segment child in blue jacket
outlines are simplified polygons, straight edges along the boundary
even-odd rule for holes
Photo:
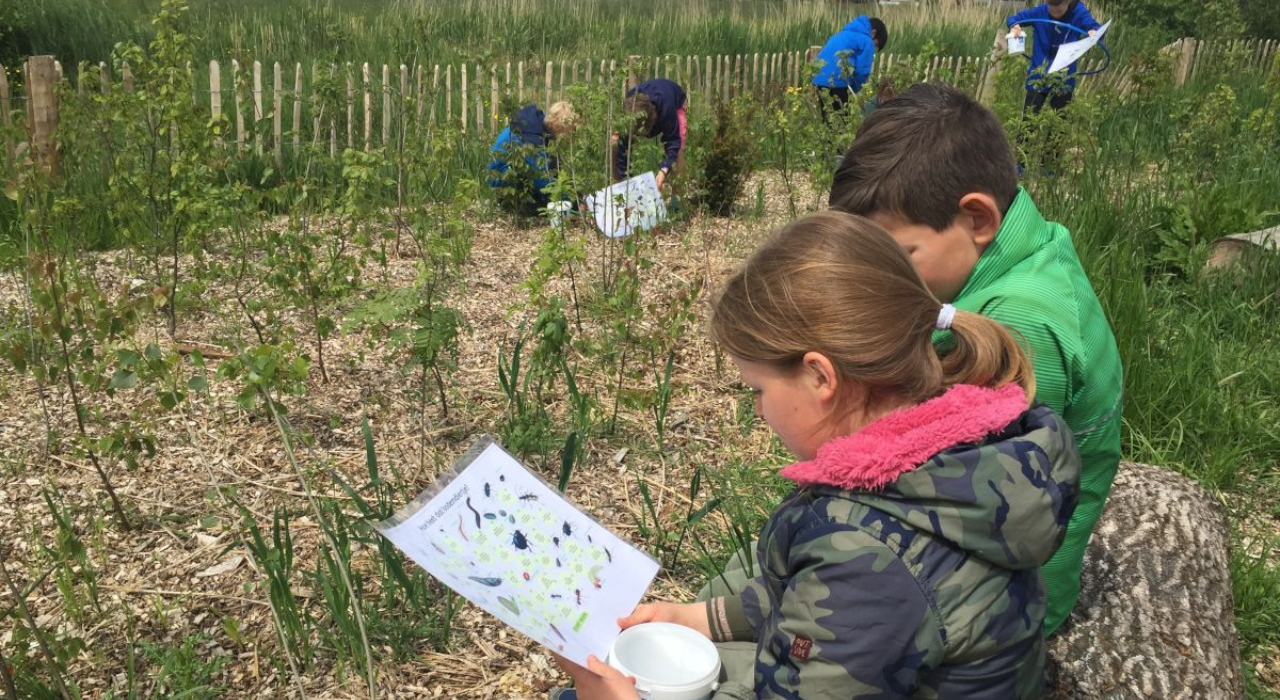
[[[1083,39],[1080,34],[1062,26],[1034,22],[1033,50],[1026,83],[1026,96],[1024,104],[1024,112],[1028,109],[1038,114],[1046,103],[1053,109],[1062,109],[1071,101],[1076,81],[1077,64],[1073,63],[1066,69],[1067,77],[1062,83],[1054,83],[1044,80],[1046,72],[1062,44]],[[1091,37],[1101,27],[1081,0],[1048,0],[1044,3],[1007,17],[1007,25],[1014,37],[1022,35],[1021,23],[1031,20],[1050,20],[1085,30]]]
[[[887,29],[883,22],[878,18],[859,15],[852,20],[826,42],[816,58],[819,68],[811,82],[820,93],[823,119],[827,119],[826,102],[830,102],[833,110],[841,110],[848,101],[850,94],[858,92],[871,74],[876,50],[882,50],[887,42]]]
[[[545,115],[536,105],[530,104],[520,109],[510,121],[509,126],[502,131],[491,148],[493,159],[487,167],[489,174],[488,184],[496,190],[512,196],[499,197],[506,203],[518,202],[519,214],[535,215],[538,209],[547,207],[548,197],[543,190],[554,180],[555,163],[545,150],[550,141],[571,132],[576,125],[577,117],[570,103],[561,101],[553,104]],[[524,146],[524,167],[512,168],[511,159]]]

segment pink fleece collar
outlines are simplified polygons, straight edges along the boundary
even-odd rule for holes
[[[802,485],[828,485],[846,489],[879,489],[943,451],[956,445],[977,442],[1014,421],[1028,408],[1028,400],[1020,385],[1010,384],[998,389],[988,389],[972,385],[955,385],[940,396],[915,406],[896,411],[871,423],[858,432],[831,440],[819,448],[816,460],[794,463],[782,470],[781,475]]]

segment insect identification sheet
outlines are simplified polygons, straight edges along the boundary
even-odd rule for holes
[[[476,605],[537,642],[584,666],[589,653],[605,659],[619,631],[616,621],[632,612],[660,568],[658,562],[593,521],[486,435],[448,473],[393,516],[374,526],[417,564]]]
[[[1100,42],[1111,25],[1111,21],[1107,21],[1093,36],[1087,36],[1083,39],[1077,41],[1061,44],[1047,72],[1052,73],[1065,69],[1078,60],[1089,50]]]
[[[650,230],[666,220],[666,208],[656,183],[654,172],[647,172],[641,175],[616,183],[585,198],[586,205],[593,215],[598,228],[606,236],[612,238],[626,237],[639,230]]]

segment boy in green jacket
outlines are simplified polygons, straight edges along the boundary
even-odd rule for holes
[[[1042,569],[1049,592],[1045,634],[1052,634],[1068,617],[1078,597],[1084,554],[1092,529],[1100,516],[1119,462],[1122,369],[1114,337],[1064,226],[1044,220],[1028,193],[1017,185],[1016,158],[996,116],[964,93],[946,86],[919,84],[869,114],[836,174],[829,201],[833,208],[871,218],[889,231],[906,250],[926,283],[941,301],[997,320],[1020,335],[1031,354],[1037,383],[1036,399],[1064,417],[1076,437],[1081,457],[1080,498],[1060,549]],[[937,332],[933,341],[942,347],[952,343],[949,332]]]

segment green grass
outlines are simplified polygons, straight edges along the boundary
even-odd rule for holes
[[[196,41],[198,60],[239,58],[287,62],[321,60],[400,64],[470,61],[622,58],[628,55],[707,55],[801,50],[821,43],[854,15],[869,11],[867,6],[837,2],[796,4],[763,0],[651,0],[642,14],[627,0],[430,0],[423,2],[376,0],[283,0],[267,3],[250,0],[208,0],[192,3],[188,30]],[[29,7],[13,10],[18,16],[0,62],[31,54],[55,54],[66,66],[108,60],[117,41],[145,42],[152,34],[148,19],[159,6],[159,0],[37,0]],[[930,40],[954,54],[975,55],[985,52],[1000,21],[997,12],[984,7],[955,10],[947,6],[941,17],[912,6],[886,8],[880,13],[891,27],[891,53],[913,53]]]

